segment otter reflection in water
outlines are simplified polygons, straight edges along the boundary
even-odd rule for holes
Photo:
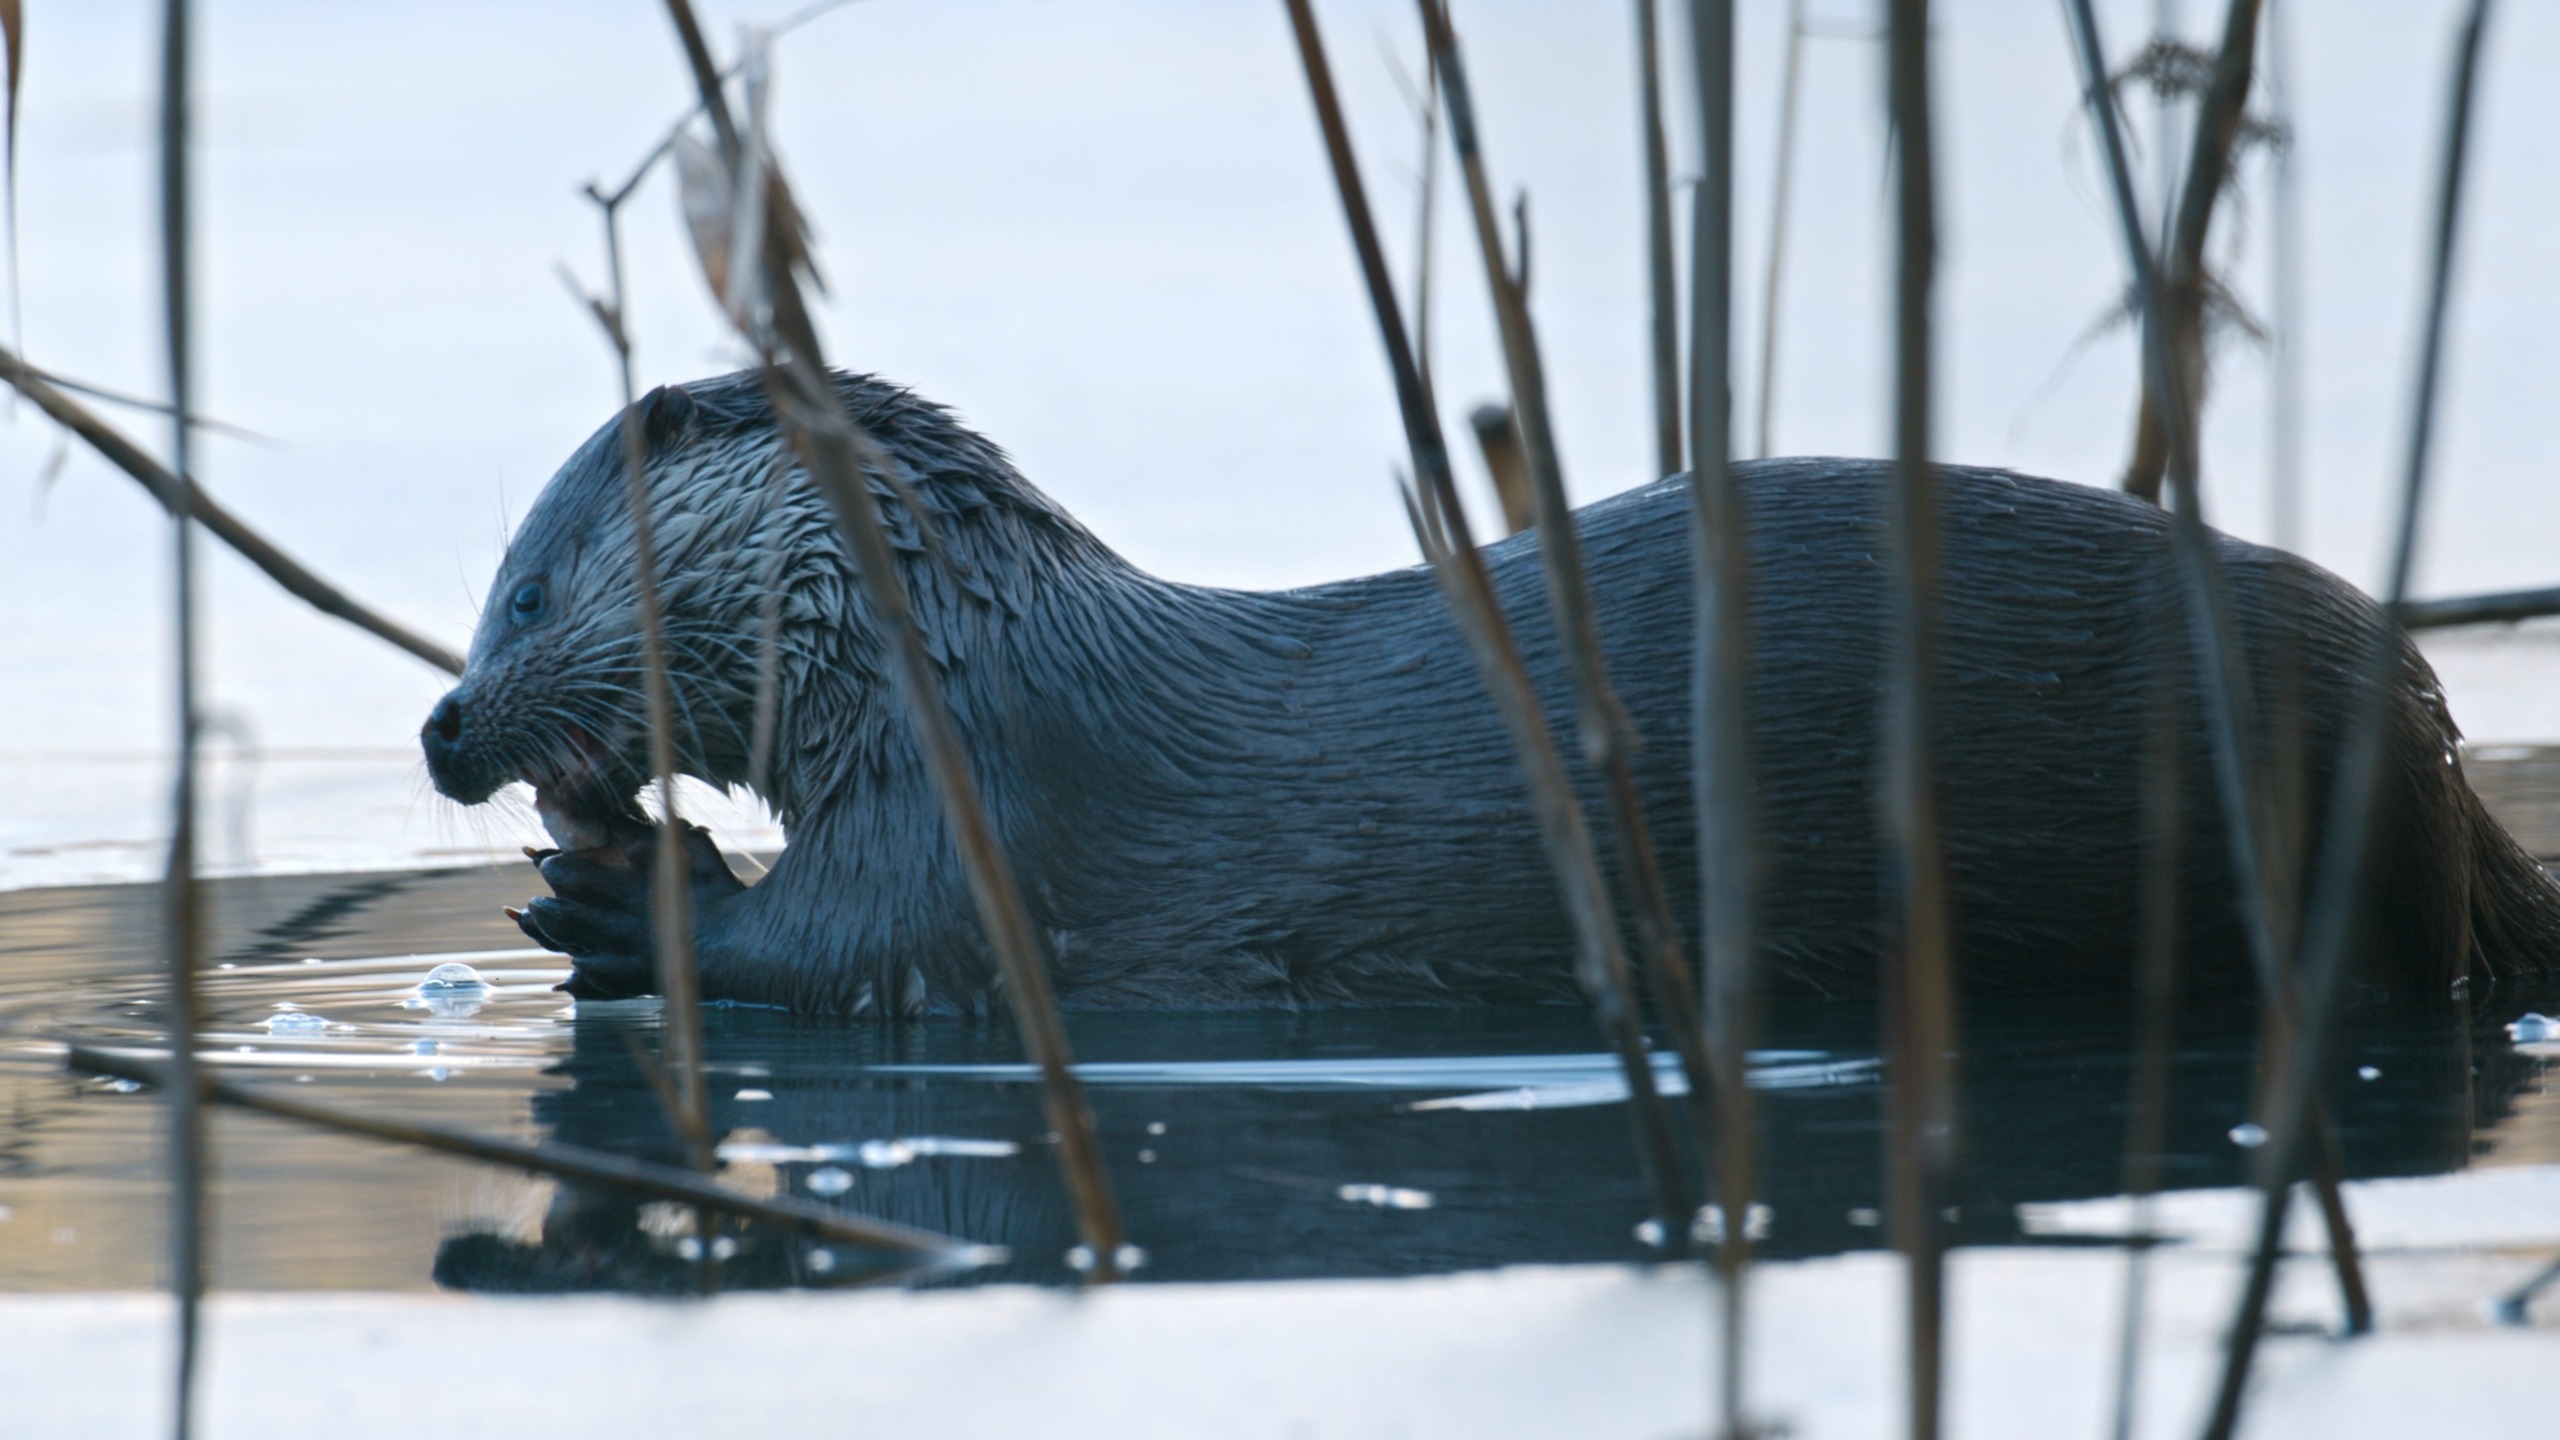
[[[1415,1103],[1552,1082],[1557,1067],[1519,1060],[1590,1048],[1588,1017],[1559,1008],[1081,1017],[1076,1025],[1094,1107],[1131,1236],[1150,1256],[1140,1278],[1209,1280],[1419,1274],[1520,1263],[1636,1260],[1648,1253],[1632,1231],[1651,1206],[1618,1108],[1413,1109]],[[729,1141],[728,1179],[1011,1249],[1011,1263],[968,1278],[1065,1282],[1076,1229],[1045,1139],[1036,1087],[1019,1081],[1009,1026],[949,1019],[884,1029],[741,1008],[707,1015],[715,1132]],[[2005,999],[1970,1006],[1964,1055],[1964,1244],[2017,1240],[2016,1204],[2120,1193],[2128,1060],[2120,1005]],[[1849,1000],[1774,1006],[1762,1068],[1764,1254],[1796,1258],[1878,1246],[1881,1137],[1873,1004]],[[2352,1176],[2458,1169],[2536,1071],[2491,1025],[2470,1036],[2445,1008],[2374,1008],[2348,1018],[2332,1098]],[[692,1291],[704,1282],[685,1218],[608,1191],[561,1187],[537,1235],[460,1235],[442,1246],[435,1278],[466,1289]],[[676,1161],[680,1155],[637,1057],[655,1050],[653,1013],[644,1006],[583,1006],[561,1088],[537,1095],[535,1115],[562,1141]],[[2245,1184],[2248,1156],[2229,1135],[2245,1115],[2255,1034],[2247,1022],[2199,1005],[2182,1022],[2164,1181],[2173,1188]],[[718,1284],[732,1288],[846,1283],[885,1274],[881,1261],[751,1224],[723,1231]],[[859,1155],[865,1142],[928,1138],[982,1142],[963,1154]]]
[[[870,377],[840,377],[839,392],[895,472],[873,477],[908,592],[1067,1005],[1091,1009],[1540,1001],[1574,994],[1563,911],[1525,807],[1524,781],[1430,575],[1420,568],[1273,594],[1165,582],[1128,565],[941,409]],[[653,391],[641,412],[669,631],[681,769],[719,786],[755,782],[790,838],[770,876],[745,890],[699,837],[692,878],[704,993],[816,1012],[972,1015],[1001,1005],[965,882],[827,507],[791,462],[752,375]],[[2190,656],[2157,667],[2163,631],[2182,645],[2161,511],[2118,494],[1997,471],[1944,469],[1940,783],[1961,981],[1973,993],[2123,993],[2137,933],[2142,759],[2155,676],[2181,699],[2184,954],[2203,985],[2245,991],[2251,975]],[[422,731],[437,789],[471,804],[526,780],[558,843],[524,928],[576,961],[570,993],[605,999],[651,989],[647,848],[634,800],[648,773],[621,427],[610,422],[560,469],[508,547],[459,682]],[[1750,546],[1755,765],[1765,820],[1765,976],[1782,993],[1873,994],[1880,906],[1873,801],[1884,627],[1882,462],[1789,459],[1739,468]],[[2453,727],[2426,661],[2403,644],[2358,938],[2367,979],[2438,998],[2459,975],[2480,983],[2560,959],[2560,890],[2485,812],[2460,773]],[[1678,476],[1577,511],[1605,648],[1644,744],[1635,773],[1681,914],[1697,913],[1688,757],[1689,518]],[[2217,538],[2268,735],[2282,697],[2304,760],[2302,816],[2323,817],[2354,676],[2384,617],[2342,580],[2288,554]],[[1531,532],[1489,547],[1486,556],[1560,734],[1570,707]]]

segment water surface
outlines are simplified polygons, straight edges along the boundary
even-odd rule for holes
[[[1634,1261],[1648,1201],[1612,1070],[1579,1008],[1072,1015],[1069,1024],[1145,1280],[1427,1274],[1519,1262]],[[661,1042],[655,1002],[575,1005],[549,988],[564,972],[559,958],[519,948],[495,907],[538,884],[528,868],[218,882],[206,1052],[232,1078],[357,1108],[675,1160],[653,1084]],[[1066,1282],[1075,1236],[1035,1087],[1010,1024],[945,1019],[891,1026],[714,1006],[706,1020],[713,1123],[729,1184],[820,1201],[1008,1248],[1012,1260],[965,1280]],[[216,1283],[239,1288],[696,1289],[704,1246],[681,1211],[235,1113],[217,1116]],[[160,1107],[151,1093],[61,1072],[55,1040],[152,1048],[162,1037],[146,888],[100,887],[0,895],[0,1288],[150,1286],[161,1272]],[[2428,1174],[2474,1165],[2560,1160],[2560,1114],[2541,1058],[2513,1047],[2496,1021],[2530,1010],[2560,1012],[2560,985],[2502,990],[2463,1012],[2441,1002],[2367,1003],[2354,1014],[2333,1070],[2350,1175]],[[1965,1013],[1963,1239],[1974,1244],[2022,1244],[2017,1205],[2117,1193],[2128,1074],[2125,1003],[1976,1002]],[[1877,1247],[1881,1139],[1876,1007],[1862,1001],[1776,1006],[1754,1067],[1764,1129],[1763,1246],[1781,1258]],[[2231,1137],[2243,1118],[2255,1034],[2249,1017],[2222,1005],[2182,1022],[2167,1180],[2173,1188],[2242,1184],[2249,1156]],[[841,1285],[879,1275],[865,1256],[744,1225],[713,1239],[724,1286]],[[438,964],[468,964],[487,988],[420,988]],[[412,955],[392,942],[424,933],[457,948]]]

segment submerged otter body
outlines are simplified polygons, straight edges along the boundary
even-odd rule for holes
[[[1430,573],[1421,567],[1288,592],[1248,593],[1167,582],[1122,561],[941,410],[874,379],[843,378],[843,397],[903,473],[878,488],[917,613],[1066,1003],[1097,1008],[1539,1001],[1572,995],[1571,940],[1516,761]],[[978,1012],[996,1003],[994,972],[961,870],[825,506],[784,459],[751,376],[655,393],[643,403],[685,771],[720,785],[746,784],[755,765],[759,657],[771,635],[771,740],[760,792],[785,823],[790,845],[763,882],[742,890],[701,844],[694,889],[705,995],[819,1011]],[[2193,984],[2247,987],[2250,967],[2184,637],[2164,645],[2166,520],[2156,508],[2111,493],[1996,471],[1943,469],[1939,786],[1963,984],[1978,992],[2124,989],[2137,939],[2146,697],[2155,674],[2179,699],[2183,964]],[[628,819],[647,764],[619,431],[610,423],[561,469],[509,548],[462,679],[424,735],[437,788],[473,803],[522,778],[581,848],[542,861],[557,893],[530,906],[527,931],[578,961],[573,993],[606,996],[650,989],[643,834]],[[1856,994],[1877,988],[1882,902],[1874,801],[1883,645],[1883,461],[1783,460],[1739,468],[1751,554],[1751,705],[1764,837],[1765,977],[1777,989]],[[2486,814],[2460,775],[2455,732],[2425,661],[2403,646],[2357,973],[2407,987],[2546,965],[2560,952],[2560,889]],[[1687,741],[1690,634],[1687,486],[1677,476],[1576,512],[1612,674],[1645,742],[1635,773],[1682,914],[1697,907]],[[2304,805],[2316,838],[2353,672],[2381,613],[2342,581],[2288,554],[2220,538],[2264,719],[2298,693]],[[1571,705],[1530,534],[1489,546],[1486,559],[1560,735]]]

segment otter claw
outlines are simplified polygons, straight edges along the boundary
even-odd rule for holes
[[[525,913],[523,909],[511,906],[502,906],[502,913],[511,921],[521,923]]]

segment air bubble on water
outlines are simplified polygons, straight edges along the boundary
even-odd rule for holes
[[[1337,1196],[1346,1203],[1366,1204],[1385,1209],[1415,1210],[1432,1208],[1436,1199],[1430,1191],[1377,1184],[1345,1184],[1337,1188]]]
[[[2265,1128],[2253,1122],[2245,1122],[2232,1128],[2228,1133],[2232,1143],[2242,1148],[2253,1149],[2263,1146],[2269,1137]]]
[[[832,1197],[843,1194],[853,1186],[853,1177],[849,1172],[839,1167],[831,1165],[812,1170],[805,1179],[805,1187],[810,1193],[823,1197]]]
[[[315,1076],[308,1074],[304,1074],[295,1076],[295,1083],[307,1084],[314,1082]]]
[[[432,1056],[439,1053],[440,1042],[430,1039],[413,1040],[410,1048],[414,1054],[425,1056]]]
[[[734,1099],[743,1102],[753,1102],[770,1101],[773,1097],[772,1091],[760,1088],[744,1088],[735,1093]]]
[[[235,1053],[246,1054],[251,1054],[255,1053],[255,1049],[254,1045],[242,1044],[234,1047]]]
[[[237,969],[238,965],[233,962],[222,962],[217,966],[218,970],[228,971]]]
[[[433,1082],[442,1082],[450,1078],[452,1071],[445,1067],[440,1066],[431,1068],[425,1072],[427,1077]]]
[[[2382,1072],[2378,1067],[2371,1065],[2365,1065],[2358,1068],[2357,1075],[2360,1080],[2369,1082],[2380,1078]]]
[[[1152,1136],[1163,1136],[1168,1129],[1163,1121],[1153,1121],[1146,1126],[1146,1133]]]
[[[328,1022],[321,1016],[297,1010],[284,1010],[270,1016],[265,1023],[265,1030],[271,1035],[305,1035],[324,1033],[328,1028]]]
[[[138,1092],[144,1088],[141,1082],[121,1077],[109,1077],[99,1082],[101,1088],[113,1093],[124,1094]]]
[[[1873,1207],[1856,1207],[1847,1212],[1847,1221],[1851,1226],[1862,1228],[1875,1228],[1881,1225],[1881,1212]]]
[[[674,1253],[680,1258],[689,1261],[699,1261],[704,1250],[698,1237],[687,1235],[676,1238],[673,1244]]]
[[[307,966],[314,965],[319,965],[324,963],[319,957],[304,957],[300,963]]]
[[[1113,1256],[1115,1268],[1119,1273],[1126,1274],[1143,1267],[1149,1259],[1144,1249],[1132,1244],[1123,1244],[1115,1249]],[[1091,1247],[1079,1243],[1066,1252],[1065,1260],[1069,1268],[1080,1274],[1089,1274],[1096,1268],[1097,1254]],[[980,1256],[984,1263],[1000,1263],[999,1259],[1004,1253],[1004,1247],[969,1247],[973,1250],[993,1253]]]
[[[1721,1245],[1725,1237],[1724,1211],[1721,1205],[1712,1203],[1699,1208],[1693,1217],[1691,1227],[1691,1242],[1704,1245]],[[1754,1203],[1748,1206],[1745,1230],[1747,1239],[1757,1242],[1767,1238],[1774,1212],[1765,1204]]]
[[[440,1019],[465,1019],[473,1017],[493,995],[493,988],[475,968],[459,962],[447,962],[435,966],[416,988],[411,998],[403,1002],[405,1008],[425,1008]]]
[[[1157,1152],[1151,1148],[1142,1148],[1137,1153],[1137,1161],[1142,1164],[1154,1164],[1157,1158]]]
[[[2560,1019],[2535,1012],[2529,1012],[2505,1027],[2510,1039],[2517,1043],[2544,1043],[2560,1040]]]
[[[855,1156],[866,1167],[875,1169],[896,1168],[912,1162],[921,1151],[914,1143],[904,1140],[869,1140],[859,1146]]]
[[[735,1257],[739,1249],[738,1241],[733,1237],[724,1235],[714,1237],[711,1248],[712,1257],[718,1261],[726,1261]]]
[[[806,1256],[806,1266],[812,1273],[825,1274],[832,1272],[836,1264],[836,1258],[832,1251],[822,1248],[813,1250]]]
[[[1663,1248],[1667,1234],[1666,1229],[1658,1218],[1649,1218],[1633,1226],[1634,1237],[1647,1248],[1658,1250]]]

